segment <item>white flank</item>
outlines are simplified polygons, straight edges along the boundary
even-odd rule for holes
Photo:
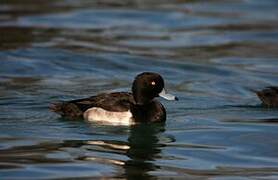
[[[130,111],[122,112],[113,112],[105,110],[101,108],[94,107],[85,111],[83,115],[84,119],[89,121],[98,122],[106,124],[115,125],[126,125],[126,126],[134,124],[131,112]]]

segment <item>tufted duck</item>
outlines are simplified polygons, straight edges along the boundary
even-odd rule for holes
[[[132,93],[125,92],[105,93],[94,96],[87,98],[75,100],[64,102],[55,103],[50,106],[50,109],[64,117],[72,119],[79,118],[83,118],[89,121],[95,121],[114,124],[115,125],[129,125],[134,124],[140,122],[164,122],[166,119],[166,112],[162,104],[153,98],[160,96],[168,100],[178,100],[175,96],[166,93],[164,87],[164,80],[159,74],[151,72],[145,72],[136,76],[133,83],[132,88]]]
[[[267,107],[278,107],[278,87],[277,87],[271,86],[273,87],[268,87],[260,91],[255,91],[257,95],[262,102],[262,106],[263,105]]]

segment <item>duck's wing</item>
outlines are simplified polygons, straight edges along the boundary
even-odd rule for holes
[[[256,93],[259,98],[262,102],[263,105],[269,107],[278,107],[278,87],[272,86],[268,87],[266,87],[266,88],[260,91],[256,91]]]
[[[83,113],[88,109],[94,107],[98,107],[107,110],[116,112],[120,112],[127,111],[130,109],[130,105],[135,103],[133,97],[131,93],[123,92],[118,92],[114,93],[105,93],[94,96],[87,98],[79,99],[75,100],[56,103],[51,104],[49,109],[63,116],[69,117],[72,118],[81,118],[83,117]]]

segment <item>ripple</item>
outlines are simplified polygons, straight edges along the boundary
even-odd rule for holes
[[[1,2],[0,27],[1,40],[0,51],[0,142],[0,176],[5,179],[91,179],[99,178],[144,179],[185,179],[277,179],[277,110],[262,107],[253,91],[264,87],[278,84],[277,73],[277,29],[277,1],[271,0],[267,1],[249,0],[228,1],[218,0],[204,2],[200,0],[184,1],[125,0],[121,1],[107,0],[84,1],[60,0],[34,2],[30,0],[25,2],[17,1],[9,1]],[[90,96],[100,92],[129,91],[135,75],[143,71],[156,71],[164,77],[167,90],[179,96],[180,101],[176,103],[160,100],[167,109],[167,120],[165,124],[142,124],[129,127],[118,127],[61,118],[48,110],[49,103],[61,100],[68,100]]]

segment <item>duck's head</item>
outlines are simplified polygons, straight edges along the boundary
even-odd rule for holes
[[[164,98],[168,100],[178,100],[178,98],[170,94],[167,94],[164,88],[164,81],[162,77],[159,74],[151,72],[144,72],[142,73],[137,75],[134,80],[132,87],[132,90],[133,96],[137,104],[141,105],[150,103],[154,98],[159,96]]]

